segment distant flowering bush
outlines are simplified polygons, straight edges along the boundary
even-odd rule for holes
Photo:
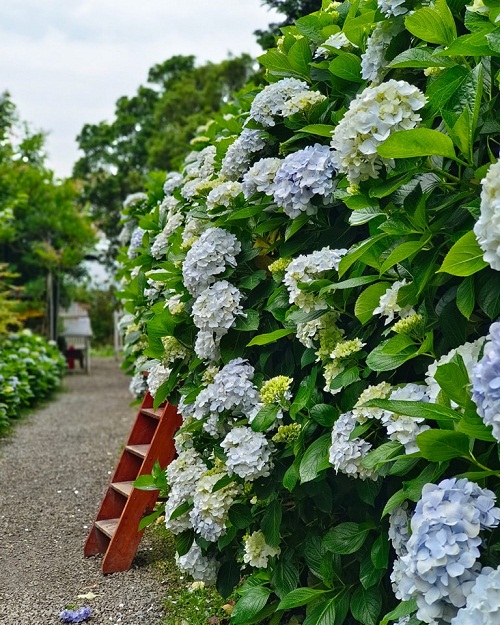
[[[59,386],[62,377],[66,369],[66,360],[53,342],[48,342],[40,336],[34,334],[29,330],[24,330],[0,338],[0,432],[8,430],[10,421],[20,416],[23,409],[46,397]]]
[[[167,469],[166,525],[175,535],[180,567],[228,596],[236,585],[240,597],[230,617],[233,625],[296,623],[307,625],[458,625],[496,622],[498,609],[499,511],[500,292],[498,167],[500,100],[499,10],[492,3],[402,0],[354,3],[323,1],[321,9],[284,28],[275,48],[260,56],[269,85],[248,85],[202,132],[178,173],[152,174],[148,197],[124,210],[124,224],[132,223],[121,253],[125,357],[137,391],[143,370],[157,405],[166,400],[177,406],[184,423],[174,438],[178,456]],[[135,227],[143,230],[139,246],[129,240]]]

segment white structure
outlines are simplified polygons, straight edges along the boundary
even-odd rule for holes
[[[75,359],[79,360],[81,367],[84,368],[86,373],[90,373],[90,341],[92,334],[90,319],[87,310],[81,304],[73,303],[69,309],[60,311],[59,317],[62,323],[62,331],[58,334],[65,339],[66,347],[65,353],[68,363],[69,368],[73,369]]]

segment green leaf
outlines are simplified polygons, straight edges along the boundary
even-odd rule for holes
[[[284,597],[277,606],[277,610],[287,610],[305,605],[316,599],[327,592],[327,590],[318,590],[310,588],[299,588],[294,590]]]
[[[425,128],[416,128],[413,129],[397,131],[393,133],[377,147],[377,153],[384,158],[409,158],[435,155],[444,156],[452,159],[456,158],[454,145],[450,137],[436,130]]]
[[[268,588],[260,585],[250,588],[239,600],[236,604],[232,613],[231,618],[232,622],[236,625],[242,625],[251,620],[265,607],[272,591]]]
[[[290,466],[285,473],[283,477],[283,485],[290,493],[294,489],[298,482],[299,478],[299,466],[300,462],[297,457],[294,462]]]
[[[188,501],[186,501],[175,508],[172,512],[170,516],[170,520],[174,520],[182,516],[187,512],[193,508],[193,503]]]
[[[258,432],[265,432],[275,423],[277,415],[279,411],[279,406],[275,404],[269,404],[263,406],[256,415],[250,424],[253,431]]]
[[[194,530],[187,530],[175,536],[175,547],[177,552],[179,556],[185,555],[190,549],[194,541]]]
[[[240,564],[234,559],[232,559],[223,563],[220,568],[217,576],[216,589],[223,598],[227,598],[232,592],[236,585],[239,583],[241,576]]]
[[[368,356],[365,363],[374,371],[388,371],[397,368],[409,360],[417,356],[419,351],[419,346],[407,335],[400,334],[380,343]]]
[[[315,440],[306,450],[300,465],[299,472],[301,483],[308,482],[316,478],[321,471],[330,467],[328,456],[329,449],[331,445],[331,434],[326,434]]]
[[[404,51],[395,57],[387,66],[390,68],[416,68],[425,69],[429,67],[450,67],[454,65],[454,62],[448,59],[436,59],[430,51],[429,49],[415,48]]]
[[[476,273],[488,265],[483,259],[483,253],[472,230],[465,234],[454,244],[446,255],[442,264],[438,272],[445,272],[452,275],[465,277]]]
[[[270,547],[278,548],[280,543],[280,532],[282,516],[282,509],[279,501],[275,499],[268,506],[262,518],[261,527],[267,543]]]
[[[418,434],[416,441],[422,455],[426,459],[435,462],[439,462],[456,458],[467,458],[470,456],[469,449],[469,438],[464,434],[459,432],[447,430],[431,429]]]
[[[402,447],[400,443],[396,441],[390,441],[383,444],[369,452],[362,458],[362,465],[368,469],[377,469],[393,459],[392,458],[400,454]]]
[[[250,275],[244,278],[239,284],[239,288],[247,289],[251,290],[258,286],[262,281],[266,279],[267,275],[265,270],[257,270]],[[247,313],[250,311],[244,311]],[[256,312],[255,310],[251,312]]]
[[[402,617],[406,616],[413,613],[417,610],[416,599],[412,599],[407,601],[402,602],[394,609],[385,615],[381,621],[380,620],[380,625],[387,625],[391,621],[396,621]]]
[[[389,255],[382,264],[380,271],[381,275],[396,264],[400,263],[401,261],[409,259],[412,255],[419,251],[429,241],[425,240],[421,240],[417,241],[407,241],[396,247]]]
[[[151,475],[140,475],[133,483],[134,488],[137,488],[141,490],[158,490],[154,477]]]
[[[373,312],[379,305],[381,296],[384,295],[387,290],[392,284],[388,282],[378,282],[370,286],[360,294],[355,304],[354,313],[357,318],[363,325],[373,318]]]
[[[258,311],[249,309],[244,311],[245,316],[241,315],[236,316],[236,321],[234,325],[234,330],[245,331],[254,331],[258,329],[260,320]]]
[[[350,554],[359,550],[364,543],[369,533],[370,529],[353,522],[345,522],[333,528],[328,532],[323,540],[323,545],[327,550],[337,554]]]
[[[304,553],[304,557],[309,568],[312,574],[322,580],[321,567],[321,562],[323,557],[326,552],[322,544],[321,538],[316,535],[311,535],[306,538]]]
[[[400,490],[393,494],[386,503],[381,516],[383,517],[390,512],[395,508],[403,503],[407,498],[404,489],[400,489]]]
[[[466,319],[470,319],[475,305],[475,299],[474,278],[470,276],[462,281],[457,289],[456,302],[457,307],[461,313]],[[500,298],[497,298],[500,302]],[[500,306],[499,311],[500,313]]]
[[[142,517],[139,523],[138,527],[138,531],[140,531],[154,522],[163,514],[163,512],[162,508],[158,508],[152,513],[144,517]]]
[[[374,542],[372,546],[371,553],[371,560],[373,564],[376,569],[387,569],[388,565],[389,551],[389,542],[388,537],[384,534],[380,534]]]
[[[475,404],[469,399],[470,404],[465,411],[464,415],[457,425],[457,430],[473,438],[488,442],[497,442],[492,433],[492,426],[486,426],[481,417],[477,414]]]
[[[348,253],[342,258],[339,264],[338,274],[341,278],[352,265],[355,262],[363,256],[363,254],[379,241],[387,237],[389,235],[382,233],[364,241],[350,249]]]
[[[288,52],[287,57],[291,67],[297,74],[307,80],[309,79],[310,71],[310,67],[309,65],[312,60],[312,55],[309,43],[306,38],[300,38],[293,44]]]
[[[338,410],[330,404],[317,404],[311,408],[310,413],[309,412],[311,418],[321,425],[325,427],[332,427],[335,421],[339,414]]]
[[[482,311],[492,320],[496,319],[500,314],[500,275],[495,271],[483,276],[478,277],[479,288],[477,298],[478,304]]]
[[[392,400],[374,399],[363,404],[368,407],[375,407],[390,411],[399,414],[418,418],[422,418],[439,421],[447,421],[451,422],[460,420],[460,415],[450,408],[440,405],[431,403],[402,400]]]
[[[324,124],[312,124],[301,128],[300,132],[316,135],[328,138],[331,138],[333,130],[335,129],[335,126],[332,126]]]
[[[285,558],[281,554],[274,567],[271,581],[276,593],[280,599],[291,592],[296,589],[299,581],[299,571],[296,565],[289,559]]]
[[[329,70],[333,75],[345,80],[352,82],[362,82],[361,73],[361,61],[359,56],[351,53],[343,53],[334,58],[329,65]]]
[[[359,585],[354,592],[351,598],[350,608],[353,616],[363,625],[377,625],[378,618],[382,605],[382,597],[378,588],[371,587],[373,588],[366,589]]]
[[[359,580],[364,588],[367,589],[379,583],[381,579],[385,572],[383,569],[376,569],[373,565],[372,561],[369,557],[365,557],[362,561],[360,565],[359,576]]]
[[[483,32],[477,32],[472,34],[467,34],[459,37],[454,41],[445,49],[439,51],[435,53],[436,60],[445,57],[468,56],[491,56],[493,51],[488,42],[488,36]]]
[[[464,407],[469,400],[470,395],[468,390],[469,380],[469,375],[460,356],[460,361],[451,362],[438,366],[434,377],[441,388],[451,400],[457,403],[460,407]]]
[[[255,345],[266,345],[274,342],[280,339],[295,333],[295,330],[291,329],[280,329],[274,331],[270,333],[262,334],[254,337],[246,346],[249,347]]]
[[[250,507],[246,505],[237,503],[232,505],[228,513],[228,517],[230,521],[236,528],[240,529],[244,529],[248,527],[252,524],[253,520],[253,516]]]
[[[449,46],[457,37],[457,35],[454,18],[445,0],[436,0],[435,4],[431,7],[424,7],[405,17],[405,26],[410,33],[427,42]]]
[[[336,607],[335,608],[336,598],[331,598],[316,606],[307,616],[302,625],[331,625],[335,623]]]

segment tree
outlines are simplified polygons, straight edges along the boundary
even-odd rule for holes
[[[194,56],[177,55],[152,67],[148,74],[148,86],[140,85],[134,97],[122,96],[116,103],[113,121],[85,125],[77,139],[84,156],[74,165],[73,176],[81,182],[81,203],[89,205],[93,217],[112,242],[119,232],[119,213],[126,196],[143,188],[149,170],[170,170],[179,165],[183,158],[191,149],[189,142],[194,136],[196,129],[218,111],[232,91],[240,89],[248,80],[252,72],[252,59],[247,55],[228,59],[218,64],[208,63],[196,68]]]
[[[262,4],[266,5],[284,15],[285,17],[284,21],[279,23],[271,23],[267,30],[258,30],[254,33],[257,37],[257,41],[265,50],[275,46],[275,38],[280,35],[280,29],[285,26],[292,24],[297,19],[320,9],[322,5],[322,0],[263,0]]]

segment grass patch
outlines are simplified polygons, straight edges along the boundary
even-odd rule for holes
[[[90,351],[90,357],[115,357],[115,351],[113,345],[100,345],[98,346],[91,346]]]
[[[155,564],[158,574],[165,586],[166,596],[164,605],[165,609],[165,616],[161,625],[229,625],[229,613],[222,607],[235,603],[229,599],[223,599],[217,592],[214,587],[205,587],[192,590],[192,579],[178,570],[175,561],[175,544],[173,535],[166,530],[162,522],[154,526],[151,538],[154,542],[161,541],[161,548],[165,558]]]

